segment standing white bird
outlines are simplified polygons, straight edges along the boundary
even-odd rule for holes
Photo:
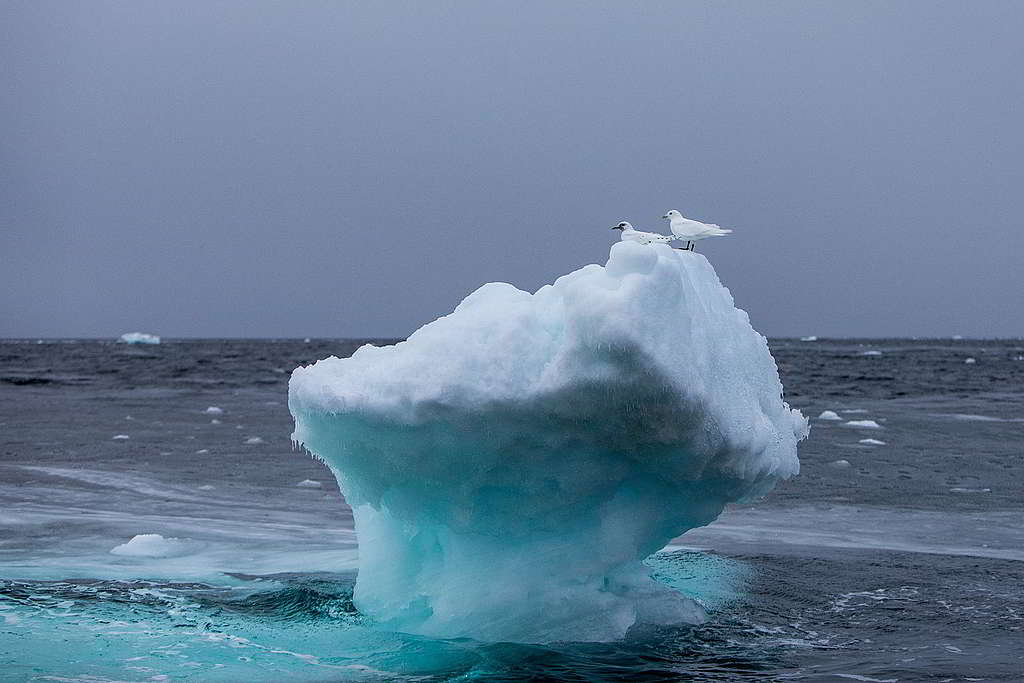
[[[632,225],[628,222],[623,221],[612,227],[611,230],[621,230],[620,241],[634,241],[642,244],[661,243],[667,243],[676,239],[670,236],[654,233],[635,230]]]
[[[711,237],[723,236],[731,233],[732,229],[724,229],[717,225],[704,223],[686,218],[677,210],[671,210],[661,217],[670,221],[670,229],[676,239],[687,242],[687,246],[683,249],[693,250],[695,241]]]

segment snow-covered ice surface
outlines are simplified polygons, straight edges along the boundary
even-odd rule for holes
[[[161,558],[187,554],[193,546],[186,540],[174,538],[165,538],[159,534],[140,534],[133,537],[128,541],[111,549],[111,554],[133,557]]]
[[[880,422],[886,430],[866,432],[845,428],[841,421],[817,421],[800,448],[801,472],[752,504],[732,504],[710,525],[690,530],[646,562],[657,579],[699,600],[708,614],[704,625],[651,627],[615,643],[517,645],[405,635],[374,624],[351,603],[358,559],[353,517],[324,465],[291,448],[292,418],[285,407],[288,377],[277,372],[332,355],[345,358],[369,340],[172,340],[151,348],[84,340],[70,343],[0,340],[0,680],[214,681],[681,680],[707,681],[846,680],[839,675],[878,679],[1020,681],[1024,570],[1024,468],[1019,447],[1024,406],[1024,341],[772,339],[770,345],[791,404],[814,417],[824,410]],[[187,553],[165,557],[119,556],[109,551],[145,533],[188,542]],[[203,411],[210,404],[224,408],[225,424],[214,425]],[[856,353],[871,346],[886,350],[883,357],[863,358]],[[864,437],[880,437],[887,446],[859,445]],[[241,443],[254,433],[267,442],[256,447]],[[321,488],[297,487],[305,479],[321,482]]]
[[[116,340],[120,343],[135,344],[160,344],[161,340],[160,336],[141,332],[133,332],[123,334]]]
[[[296,422],[294,440],[328,463],[354,513],[357,534],[362,540],[355,604],[363,612],[397,630],[435,636],[528,642],[616,640],[638,624],[700,622],[704,613],[697,604],[651,580],[642,561],[679,534],[714,520],[727,503],[762,496],[778,481],[798,473],[796,443],[808,433],[807,419],[784,403],[779,375],[765,339],[753,330],[703,255],[621,241],[612,247],[607,266],[588,265],[531,294],[505,284],[485,284],[444,317],[417,330],[407,341],[388,347],[365,346],[347,359],[329,358],[292,373],[288,403]]]

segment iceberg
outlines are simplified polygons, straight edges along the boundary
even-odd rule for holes
[[[621,242],[613,245],[606,266],[588,265],[531,294],[501,282],[482,285],[450,314],[420,328],[405,341],[390,347],[363,346],[347,359],[331,357],[292,372],[288,405],[295,422],[293,440],[328,465],[353,511],[361,558],[353,602],[381,627],[430,636],[518,642],[612,641],[641,624],[698,623],[704,616],[700,604],[653,580],[643,560],[687,530],[713,522],[727,503],[755,499],[800,470],[795,446],[808,432],[808,421],[785,402],[777,368],[763,336],[756,332],[704,256],[663,246]]]
[[[140,332],[129,332],[121,335],[117,341],[118,343],[137,344],[160,344],[161,340],[159,336]]]

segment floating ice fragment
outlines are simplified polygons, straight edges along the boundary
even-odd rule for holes
[[[126,440],[130,439],[130,436],[126,434],[117,434],[112,437],[113,440]]]
[[[819,414],[818,419],[828,421],[838,421],[843,419],[835,412],[830,410],[825,410]]]
[[[117,546],[110,550],[112,554],[124,556],[158,558],[187,554],[190,550],[191,544],[186,540],[175,538],[165,538],[159,534],[143,534],[135,536],[127,542]]]
[[[206,491],[210,490],[214,490],[216,487],[212,485],[208,484],[198,486],[198,490]]]
[[[956,487],[948,489],[952,492],[957,493],[990,493],[992,488],[978,488]]]
[[[296,484],[297,487],[312,488],[321,488],[322,484],[318,481],[307,479]]]
[[[211,419],[210,423],[214,425],[218,425],[222,423],[221,421],[215,418],[213,419]]]
[[[140,332],[123,333],[117,340],[118,343],[137,344],[160,344],[161,340],[159,336]]]
[[[309,337],[303,339],[304,343],[309,343],[312,341],[311,338],[307,338]]]
[[[801,341],[806,342],[814,342],[818,340],[818,337],[814,335],[809,335],[811,336],[805,336],[800,338]]]
[[[865,429],[882,429],[883,427],[873,420],[855,420],[846,422],[843,426],[847,427]]]
[[[244,443],[248,445],[254,445],[263,444],[264,440],[258,436],[253,436],[246,439]]]
[[[224,412],[223,409],[217,406],[208,406],[204,412],[208,414],[221,414]]]
[[[617,242],[605,267],[590,264],[531,294],[499,282],[482,286],[448,315],[417,330],[407,341],[388,347],[364,346],[349,358],[330,358],[294,371],[289,385],[289,407],[296,422],[294,440],[327,462],[352,508],[361,555],[353,602],[381,627],[432,636],[527,642],[615,640],[638,624],[697,622],[704,617],[699,604],[652,580],[643,559],[686,530],[711,523],[729,502],[754,499],[799,470],[795,445],[808,434],[807,420],[781,400],[782,386],[765,338],[754,331],[704,256],[659,245]]]
[[[206,449],[203,449],[195,451],[196,454],[208,454],[210,450]]]
[[[869,438],[865,438],[867,439],[862,439],[858,441],[858,443],[868,445],[886,445],[886,442],[880,440]]]
[[[876,350],[868,350],[863,352],[859,355],[866,356],[880,356],[884,354],[880,351]]]
[[[974,364],[976,363],[976,359],[972,357],[969,357],[964,360],[965,365],[966,364]]]
[[[851,466],[850,461],[843,459],[833,461],[829,463],[830,466],[838,468],[847,468]]]

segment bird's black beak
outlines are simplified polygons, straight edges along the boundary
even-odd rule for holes
[[[666,214],[661,217],[663,219],[667,219],[669,218],[668,214]]]
[[[622,228],[619,226],[613,226],[609,229],[614,230],[618,230]]]

